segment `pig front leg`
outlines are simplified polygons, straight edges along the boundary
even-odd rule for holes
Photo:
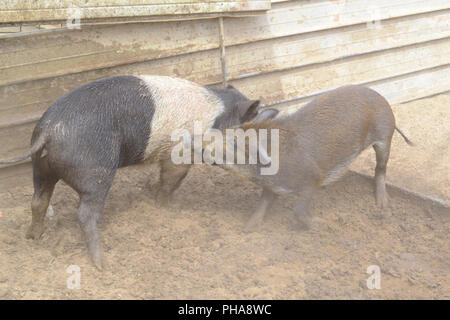
[[[273,203],[273,202],[277,197],[277,195],[268,189],[264,188],[261,196],[259,205],[257,209],[253,214],[248,221],[246,225],[246,230],[251,230],[262,223],[265,215],[267,211]]]
[[[173,193],[180,185],[182,181],[189,171],[190,165],[176,165],[170,160],[163,160],[160,164],[161,168],[160,175],[160,182],[159,187],[156,198],[156,203],[158,207],[168,207],[170,199]]]
[[[306,187],[298,193],[298,196],[294,206],[294,213],[297,219],[299,229],[308,229],[311,223],[312,218],[310,214],[310,210],[309,210],[311,199],[316,190],[314,187]]]

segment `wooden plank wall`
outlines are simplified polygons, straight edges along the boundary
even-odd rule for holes
[[[162,16],[167,17],[181,15],[192,15],[220,13],[232,14],[248,11],[253,11],[266,10],[270,8],[270,0],[210,0],[206,1],[194,0],[83,0],[5,0],[0,6],[0,23],[54,21],[63,21],[71,17],[83,20],[88,19],[119,18],[153,17]]]
[[[446,0],[337,0],[301,0],[295,1],[272,0],[271,10],[257,16],[236,18],[224,18],[226,57],[229,82],[252,98],[260,98],[265,104],[283,107],[294,106],[321,92],[346,84],[367,84],[380,92],[393,104],[404,102],[450,90],[450,2]],[[190,21],[146,22],[124,24],[84,25],[78,30],[61,29],[15,36],[0,36],[0,159],[21,154],[28,146],[31,133],[36,121],[53,101],[70,90],[95,79],[117,74],[157,74],[177,76],[205,84],[218,83],[222,80],[219,49],[218,19],[202,19]]]

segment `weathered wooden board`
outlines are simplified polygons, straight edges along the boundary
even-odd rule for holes
[[[450,65],[440,67],[433,68],[411,73],[404,75],[378,81],[362,83],[360,83],[375,90],[385,97],[391,105],[399,104],[426,97],[450,91],[449,84],[449,79],[448,75],[450,71]],[[271,105],[281,110],[284,114],[288,114],[294,112],[321,93],[335,89],[337,87],[331,87],[320,92],[316,92],[311,95],[307,95],[281,103]]]
[[[24,34],[30,32],[34,32],[38,31],[41,32],[42,30],[53,29],[57,29],[62,27],[61,24],[43,25],[37,25],[39,24],[31,25],[1,25],[0,23],[0,38],[4,38],[8,37],[17,36],[19,33]]]
[[[189,0],[162,0],[158,1],[148,0],[89,0],[91,1],[79,0],[70,1],[46,0],[35,1],[29,0],[9,0],[2,3],[0,7],[0,23],[42,21],[52,21],[65,20],[69,18],[88,19],[127,17],[152,16],[189,15],[212,13],[224,13],[269,10],[271,5],[269,0],[224,0],[220,1],[216,0],[207,1]]]
[[[380,81],[370,85],[371,87],[379,92],[387,98],[392,104],[402,103],[423,97],[429,96],[450,90],[450,63],[449,65],[402,76],[386,81]]]
[[[87,27],[80,30],[63,30],[23,37],[0,39],[0,85],[15,83],[109,67],[118,66],[165,57],[196,52],[218,47],[218,28],[217,21],[209,20],[196,21],[158,23],[158,27],[149,23],[121,25]]]
[[[231,5],[237,3],[239,5],[244,7],[253,5],[259,2],[269,2],[271,1],[257,0],[209,0],[207,1],[195,0],[117,0],[42,0],[38,1],[32,0],[9,0],[1,6],[4,9],[12,10],[39,9],[64,9],[74,7],[92,8],[103,7],[110,7],[115,6],[124,7],[139,5],[159,6],[164,5],[176,5],[174,6],[183,5],[194,5],[217,4],[217,5],[224,4]]]
[[[445,38],[450,36],[450,9],[426,14],[392,19],[384,21],[376,28],[369,28],[365,25],[358,25],[341,28],[337,31],[333,30],[296,35],[254,42],[241,45],[227,47],[227,66],[229,78],[238,78],[248,74],[252,75],[320,63],[354,55],[359,55],[437,39]]]
[[[154,74],[176,76],[202,83],[212,83],[220,81],[221,77],[221,69],[219,57],[219,52],[215,50],[208,50],[190,54],[177,56],[116,67],[112,69],[105,69],[95,70],[53,78],[27,82],[26,83],[0,87],[0,127],[10,126],[26,121],[37,119],[50,104],[59,97],[71,90],[76,88],[90,81],[108,76],[124,74]]]
[[[0,85],[20,82],[108,67],[118,66],[146,60],[210,49],[218,47],[218,39],[217,20],[158,23],[158,28],[153,24],[145,23],[122,25],[88,26],[78,30],[58,30],[50,33],[34,34],[23,37],[0,39]],[[337,30],[330,30],[317,33],[302,33],[312,31],[299,24],[287,28],[288,33],[266,33],[254,29],[255,25],[265,29],[274,30],[280,26],[278,19],[283,18],[261,20],[261,18],[234,19],[225,27],[226,43],[230,45],[265,39],[274,39],[271,41],[252,44],[249,49],[242,47],[242,53],[237,49],[229,48],[231,59],[234,51],[244,61],[255,52],[256,59],[261,56],[257,54],[263,47],[264,54],[263,61],[274,61],[274,59],[266,59],[267,54],[275,56],[278,63],[266,66],[269,68],[286,63],[287,67],[298,64],[300,59],[310,63],[316,63],[314,56],[321,60],[349,54],[354,54],[364,49],[371,50],[380,48],[382,43],[385,47],[407,43],[417,37],[418,41],[447,35],[450,28],[449,10],[418,17],[406,17],[399,21],[384,21],[372,29],[364,25]],[[255,65],[250,63],[242,73],[252,72],[261,67],[261,63]],[[288,3],[300,12],[305,1]],[[285,8],[270,10],[267,16],[284,13]],[[356,17],[339,24],[344,25],[357,23],[361,17]],[[331,25],[319,24],[313,30],[326,30]],[[258,38],[250,39],[245,36],[250,29]],[[318,9],[313,12],[319,18],[323,13]],[[290,58],[282,59],[286,50]],[[298,54],[292,57],[294,50]],[[431,5],[427,10],[433,10]],[[237,76],[232,71],[231,76]],[[241,28],[235,29],[238,24]],[[308,20],[315,18],[311,16]]]
[[[16,33],[21,31],[20,28],[20,26],[10,26],[6,27],[0,27],[0,35],[3,34]]]
[[[218,47],[217,22],[207,20],[198,22],[188,21],[181,23],[160,23],[158,29],[149,24],[137,24],[93,27],[80,30],[66,30],[47,34],[6,39],[0,39],[0,85],[15,83],[104,68],[118,67],[124,71],[126,65],[174,55],[213,49]],[[340,29],[339,32],[328,31],[303,34],[235,46],[227,47],[227,64],[230,77],[238,77],[244,74],[269,71],[322,62],[339,58],[345,56],[386,49],[448,36],[450,32],[450,10],[384,21],[377,29],[367,28],[364,24]],[[4,103],[0,101],[0,110]],[[215,60],[217,55],[210,55]]]
[[[326,1],[292,1],[272,4],[272,9],[264,15],[237,19],[225,18],[225,45],[231,45],[241,43],[245,43],[267,39],[283,37],[291,35],[329,29],[334,29],[350,25],[366,23],[374,29],[379,25],[376,21],[440,10],[449,9],[450,5],[449,0],[418,0],[414,1],[402,0],[330,0]]]
[[[14,127],[14,129],[10,128],[6,128],[0,129],[0,134],[1,158],[13,156],[22,154],[29,146],[31,138],[31,136],[35,123],[30,123],[25,125]]]
[[[0,191],[2,192],[11,188],[18,186],[30,185],[32,182],[32,173],[31,162],[20,164],[4,168],[1,168],[0,173]]]
[[[311,66],[307,66],[283,71],[259,75],[248,78],[231,81],[232,84],[253,98],[260,98],[265,104],[302,95],[306,95],[346,84],[367,82],[390,78],[417,70],[422,70],[450,63],[450,38],[419,45],[414,45],[384,52],[368,54]]]

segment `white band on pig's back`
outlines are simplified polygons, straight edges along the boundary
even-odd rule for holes
[[[224,110],[224,105],[219,99],[202,86],[186,80],[164,76],[140,76],[146,85],[152,96],[155,106],[154,114],[150,125],[151,127],[150,136],[145,153],[145,158],[149,158],[156,150],[168,150],[174,142],[170,139],[172,132],[177,129],[185,129],[193,134],[194,122],[201,125],[203,132],[212,127],[215,120]]]

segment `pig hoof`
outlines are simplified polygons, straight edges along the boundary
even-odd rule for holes
[[[295,224],[295,229],[303,231],[306,230],[310,229],[311,223],[310,219],[305,217],[299,217],[295,220],[297,221]]]
[[[93,261],[94,266],[98,269],[96,270],[103,271],[103,262],[100,260],[96,261]]]
[[[254,231],[258,228],[257,227],[261,225],[263,221],[261,220],[263,219],[250,219],[246,224],[244,229],[248,232]]]
[[[156,207],[159,208],[165,209],[169,208],[169,202],[167,201],[158,201],[158,199],[155,203]]]
[[[34,239],[36,240],[40,238],[44,231],[44,227],[39,225],[33,225],[31,226],[30,226],[26,233],[26,238],[29,239]]]
[[[387,195],[377,198],[377,206],[383,209],[386,208],[388,208],[389,202],[389,197]]]
[[[104,269],[105,265],[103,257],[103,255],[98,253],[96,255],[95,253],[90,255],[91,259],[92,262],[95,267],[100,271],[101,271]]]
[[[165,209],[169,208],[169,203],[166,201],[156,201],[156,207],[158,208]]]
[[[157,207],[160,208],[165,208],[169,207],[169,197],[167,195],[160,193],[158,193],[158,194],[155,201]]]
[[[52,206],[53,205],[49,205],[49,206],[46,213],[46,217],[50,218],[50,219],[54,217],[54,210]]]

